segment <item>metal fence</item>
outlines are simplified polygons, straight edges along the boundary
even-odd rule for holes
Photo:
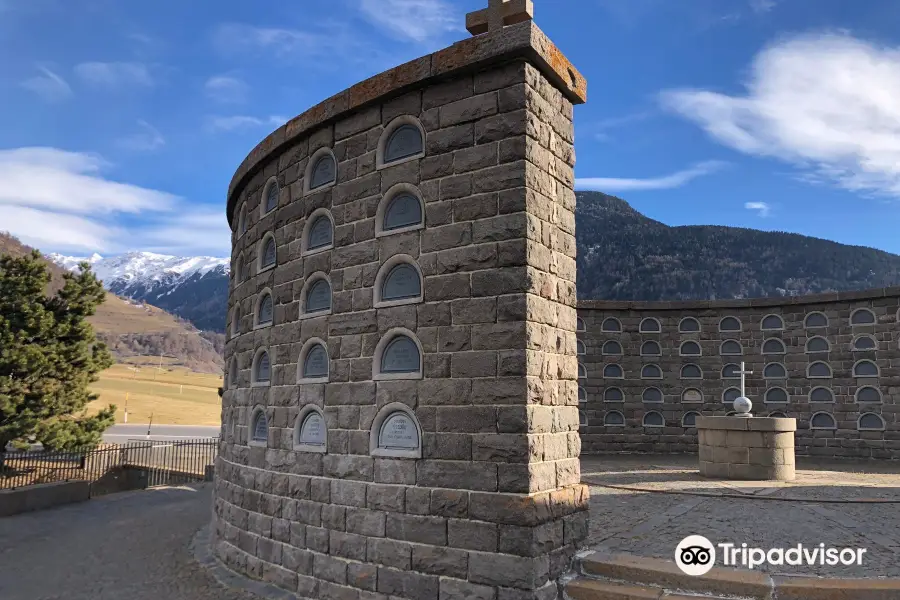
[[[174,485],[204,480],[216,457],[218,449],[218,438],[204,438],[161,442],[149,440],[130,441],[124,444],[108,444],[88,449],[64,451],[32,451],[0,453],[0,490],[54,482],[80,480],[94,482],[126,470],[142,471],[142,488],[163,485]]]

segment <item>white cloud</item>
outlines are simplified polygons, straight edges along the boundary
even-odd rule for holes
[[[98,87],[115,88],[133,85],[145,87],[150,87],[154,85],[154,80],[146,64],[135,62],[86,62],[78,64],[74,68],[76,75],[85,81]]]
[[[801,36],[779,42],[761,51],[754,60],[744,95],[731,95],[698,89],[683,89],[664,92],[661,99],[665,106],[698,124],[715,140],[746,154],[778,158],[801,169],[806,180],[827,181],[851,191],[900,196],[900,102],[900,48],[881,47],[845,35],[821,34]]]
[[[165,139],[159,131],[147,122],[143,120],[138,120],[137,123],[140,131],[134,134],[118,139],[116,144],[121,148],[132,151],[139,152],[149,152],[157,150],[165,145]]]
[[[607,192],[618,191],[651,190],[670,189],[680,187],[699,177],[713,173],[724,167],[725,163],[718,161],[704,161],[689,168],[669,175],[653,178],[642,179],[638,178],[579,178],[575,180],[576,190],[591,190]]]
[[[395,36],[410,39],[416,42],[426,42],[447,32],[462,31],[465,19],[445,0],[361,0],[360,7],[364,16],[374,24],[387,30]]]
[[[234,77],[221,75],[212,77],[205,82],[204,87],[208,96],[214,100],[225,103],[241,103],[245,101],[250,87],[243,81]]]
[[[44,251],[116,253],[134,249],[227,252],[230,239],[224,214],[207,206],[191,203],[173,194],[107,179],[101,172],[111,166],[97,155],[43,147],[0,150],[0,227]],[[219,214],[217,227],[214,217]]]
[[[599,141],[613,141],[613,136],[608,132],[612,130],[628,126],[635,123],[643,121],[655,115],[650,111],[643,111],[627,114],[622,116],[603,119],[589,124],[585,127],[589,132],[593,132],[593,137]]]
[[[282,116],[274,115],[265,118],[243,115],[234,115],[230,116],[216,116],[208,117],[207,122],[207,130],[211,132],[230,132],[234,131],[265,127],[274,129],[286,123],[288,119]]]
[[[765,202],[745,202],[745,209],[757,211],[759,217],[768,217],[771,211],[771,208],[769,204]]]
[[[761,13],[765,13],[771,11],[777,4],[777,0],[748,0],[752,11],[757,14]]]
[[[46,101],[55,102],[69,98],[72,94],[72,90],[68,83],[60,76],[46,67],[39,66],[37,67],[41,74],[22,81],[20,85],[24,88],[36,94]]]
[[[292,58],[306,59],[321,58],[334,58],[335,53],[350,49],[356,45],[355,36],[349,36],[345,26],[333,26],[320,32],[285,28],[260,27],[238,23],[226,23],[218,26],[213,34],[213,44],[224,55],[244,55],[248,53],[270,53],[281,59]]]

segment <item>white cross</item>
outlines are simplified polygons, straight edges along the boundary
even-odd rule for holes
[[[499,31],[504,27],[533,19],[533,0],[489,0],[489,8],[466,14],[466,28],[473,36],[485,33]]]
[[[745,375],[749,375],[754,373],[751,371],[745,371],[745,363],[742,361],[740,364],[740,371],[736,372],[741,375],[741,381],[740,385],[741,389],[741,396],[746,398],[745,387]]]

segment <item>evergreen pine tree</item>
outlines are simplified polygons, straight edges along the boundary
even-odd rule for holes
[[[105,299],[105,291],[86,262],[81,264],[79,273],[65,273],[63,287],[50,297],[46,291],[50,276],[38,251],[21,257],[0,256],[0,454],[11,441],[16,446],[23,446],[33,440],[50,449],[66,449],[97,445],[105,429],[114,423],[115,406],[110,406],[91,416],[86,413],[87,404],[97,398],[87,387],[97,379],[98,373],[112,365],[113,360],[104,343],[98,341],[87,319]]]

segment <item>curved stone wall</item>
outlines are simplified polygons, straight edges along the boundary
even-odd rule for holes
[[[214,553],[231,568],[310,598],[392,598],[414,600],[469,598],[556,598],[557,583],[587,532],[587,491],[580,483],[575,342],[573,102],[583,102],[584,81],[531,22],[472,39],[369,80],[298,117],[267,138],[240,167],[229,192],[228,215],[234,231],[221,453],[217,466]]]
[[[578,303],[579,325],[581,437],[584,453],[629,451],[697,452],[697,433],[690,420],[697,415],[725,415],[734,409],[723,399],[735,397],[741,381],[733,365],[747,364],[746,391],[754,405],[754,414],[797,417],[796,450],[801,455],[848,457],[900,458],[900,288],[777,299],[697,302],[622,302],[582,301]]]

